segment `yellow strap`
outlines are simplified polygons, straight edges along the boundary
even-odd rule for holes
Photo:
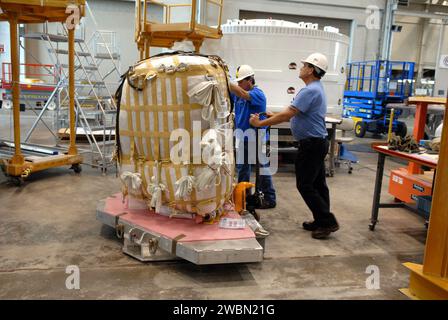
[[[149,160],[153,160],[152,150],[151,143],[151,138],[147,136],[145,140],[147,149],[146,159]],[[151,132],[150,127],[150,125],[149,112],[144,112],[145,122],[145,132]],[[146,87],[144,91],[143,89],[143,101],[145,105],[149,105],[149,102],[148,91]]]
[[[140,172],[142,180],[142,184],[143,194],[146,195],[147,195],[147,185],[148,187],[145,171],[145,161],[143,159],[139,159],[140,169],[141,172]]]
[[[166,79],[161,80],[161,87],[162,103],[163,109],[166,109],[167,103],[167,92]],[[166,132],[170,132],[168,125],[168,113],[164,111],[162,115],[163,119],[163,130]],[[164,154],[161,156],[164,158],[168,158],[170,157],[169,150],[169,144],[167,139],[166,138],[163,142],[164,150]]]
[[[161,79],[165,79],[168,78],[173,75],[176,75],[176,77],[185,76],[196,76],[203,75],[204,73],[204,67],[201,65],[188,65],[187,70],[183,72],[165,73],[167,72],[159,72],[158,69],[153,67],[138,69],[138,75],[136,72],[135,74],[137,78],[140,74],[142,76],[148,74],[149,72],[153,72],[157,73],[157,78]],[[217,73],[219,69],[216,69],[210,66],[211,70],[215,73]]]
[[[199,205],[207,204],[208,203],[212,203],[216,201],[216,198],[214,197],[210,197],[212,198],[207,198],[199,201],[193,200],[185,200],[179,199],[175,201],[175,204],[178,205],[188,205],[192,206],[194,210],[192,211],[196,211],[196,207]],[[187,211],[186,209],[185,211]]]
[[[140,107],[139,94],[137,90],[133,90],[134,98],[134,104],[135,118],[136,116],[135,123],[135,130],[138,132],[142,132],[140,115],[140,111],[138,111]],[[139,138],[137,139],[138,145],[138,152],[139,156],[140,156],[144,155],[144,151],[143,142],[142,136],[136,136]]]
[[[225,201],[228,201],[228,197],[231,192],[231,187],[232,189],[231,183],[232,185],[231,179],[231,175],[226,175],[226,188],[225,197]]]
[[[181,78],[182,86],[182,94],[183,104],[188,104],[189,102],[189,98],[187,94],[188,88],[187,77],[183,77]],[[192,132],[190,110],[185,110],[184,113],[184,117],[185,127],[188,132]],[[194,187],[193,190],[191,194],[191,198],[194,203],[197,199],[196,195],[196,191]]]
[[[152,101],[152,106],[156,106],[158,105],[157,98],[157,81],[151,81]],[[154,159],[159,161],[160,157],[159,139],[155,138],[153,139],[154,145]],[[158,114],[156,111],[154,114],[153,112],[154,118],[154,132],[158,132],[159,131],[158,118]]]
[[[179,165],[175,166],[174,165],[176,180],[177,182],[182,176],[181,170],[181,166]],[[175,205],[182,211],[186,211],[186,206],[180,203],[179,200],[183,200],[181,199],[177,199]]]
[[[217,209],[221,206],[222,194],[221,196],[222,188],[222,183],[215,185],[216,193],[216,209]],[[220,171],[219,174],[221,174]]]
[[[175,105],[179,104],[178,103],[177,98],[177,90],[176,79],[175,77],[171,77],[170,79],[171,95],[172,104]],[[180,128],[179,118],[178,111],[172,111],[173,115],[173,128]],[[173,142],[170,142],[170,147],[174,146],[173,145]],[[167,109],[171,107],[172,106],[167,106]],[[192,107],[194,106],[189,106]]]
[[[180,168],[189,167],[189,166],[197,168],[203,168],[207,166],[206,164],[184,164],[164,163],[163,162],[162,167],[167,167]],[[131,163],[131,156],[126,154],[124,154],[123,157],[123,165],[127,165],[132,164],[134,163]],[[155,165],[155,162],[157,161],[151,160],[147,160],[147,162],[153,165]],[[161,161],[168,161],[171,159],[164,159]]]
[[[138,172],[138,169],[137,164],[135,160],[136,159],[135,144],[133,137],[130,137],[130,155],[133,160],[134,168],[134,172]],[[133,129],[132,114],[132,110],[127,111],[128,129],[129,130]],[[127,83],[125,84],[126,88],[126,101],[128,105],[132,105],[130,103],[130,93],[131,95],[130,89],[131,89],[129,84]]]
[[[199,110],[203,108],[203,106],[199,104],[195,103],[196,104],[179,104],[175,103],[177,104],[163,106],[153,105],[155,104],[150,104],[140,105],[139,107],[131,106],[124,104],[120,106],[120,110],[133,110],[143,112],[163,112],[191,110]]]
[[[171,95],[172,100],[172,104],[171,106],[167,106],[167,110],[173,108],[173,107],[178,105],[177,90],[177,86],[176,77],[170,77]],[[174,128],[180,128],[180,124],[178,112],[180,110],[172,110],[173,112],[173,124]],[[174,165],[176,180],[177,182],[182,177],[181,170],[182,165]],[[186,211],[186,207],[187,206],[179,204],[178,204],[177,200],[175,206],[179,208],[180,210],[185,211]],[[178,65],[179,61],[179,60],[176,55],[173,58],[175,64]],[[190,105],[184,105],[186,106],[193,107],[193,105],[189,106]],[[186,108],[182,108],[183,111]]]
[[[165,173],[165,177],[167,182],[167,186],[169,193],[169,202],[171,203],[175,201],[175,192],[172,181],[171,176],[171,172],[170,167],[165,167],[163,169]]]

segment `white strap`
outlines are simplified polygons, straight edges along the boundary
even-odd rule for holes
[[[121,179],[124,183],[131,191],[136,192],[140,191],[142,183],[141,174],[139,173],[135,173],[127,171],[126,171],[122,173],[120,177]]]
[[[175,194],[176,198],[183,199],[190,195],[196,183],[196,178],[193,176],[184,176],[179,179],[175,184],[176,188],[176,190]]]
[[[164,184],[156,182],[158,180],[154,175],[151,179],[151,183],[148,186],[147,191],[151,196],[150,206],[155,209],[156,212],[160,212],[160,211],[162,204],[162,193],[166,190],[166,186]]]

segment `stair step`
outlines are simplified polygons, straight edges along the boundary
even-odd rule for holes
[[[49,49],[50,52],[59,54],[63,54],[68,55],[68,50],[60,49]],[[92,55],[91,54],[87,52],[80,52],[76,51],[76,55],[81,56],[87,57]]]
[[[103,142],[101,141],[97,143],[101,146],[104,145],[108,146],[113,145],[111,146],[116,145],[116,141],[114,140],[109,140],[111,141],[107,141]]]
[[[112,99],[111,97],[103,96],[98,96],[98,100],[96,96],[78,96],[77,98],[78,100],[87,101],[104,101]]]
[[[28,33],[23,35],[23,37],[28,39],[43,40],[49,40],[53,42],[68,42],[68,36],[63,35],[51,34],[40,32],[35,32],[33,33]],[[79,43],[84,42],[84,39],[76,38],[75,37],[74,41]]]
[[[116,110],[103,110],[105,111],[99,110],[93,110],[91,111],[84,111],[84,113],[86,116],[89,115],[93,115],[116,114]]]
[[[90,130],[93,131],[99,131],[110,130],[114,130],[116,126],[115,125],[111,125],[107,126],[107,125],[105,126],[90,126]],[[87,130],[89,129],[87,128],[86,128]]]
[[[83,81],[79,81],[74,84],[77,86],[91,86],[89,82],[84,80]],[[103,81],[91,81],[92,85],[95,86],[105,86],[105,82]]]
[[[102,59],[106,60],[107,59],[112,60],[116,60],[120,59],[120,54],[114,53],[110,55],[111,54],[105,53],[98,53],[93,56],[97,59]]]
[[[94,71],[98,70],[98,67],[96,66],[92,66],[88,65],[88,66],[83,65],[83,68],[87,71]],[[82,69],[82,66],[80,65],[75,65],[75,69],[77,70]],[[69,68],[68,64],[62,64],[61,67],[65,68]]]

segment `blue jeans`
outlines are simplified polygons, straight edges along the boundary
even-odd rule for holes
[[[259,186],[257,186],[257,189],[262,191],[264,195],[265,200],[270,203],[276,203],[276,195],[271,175],[263,175],[259,174]],[[249,150],[247,141],[243,142],[245,143],[240,143],[240,147],[244,147],[244,163],[238,165],[238,156],[237,161],[236,167],[238,175],[238,183],[243,181],[250,182],[251,170],[251,165],[248,160],[248,150]],[[269,163],[265,164],[260,164],[260,167],[269,167]]]

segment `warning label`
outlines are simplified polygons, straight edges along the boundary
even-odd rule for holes
[[[400,176],[393,175],[392,178],[393,182],[395,182],[402,185],[403,183],[403,178],[399,177]]]

